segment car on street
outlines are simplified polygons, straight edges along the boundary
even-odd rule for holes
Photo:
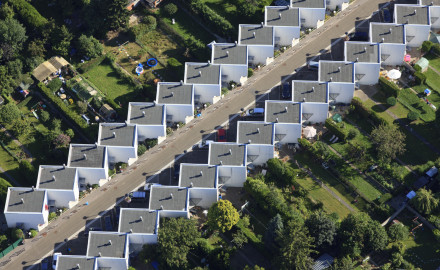
[[[217,132],[217,141],[220,142],[224,142],[228,141],[226,139],[226,130],[224,129],[218,129]]]

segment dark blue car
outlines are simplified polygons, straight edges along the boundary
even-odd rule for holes
[[[290,84],[286,83],[284,85],[283,83],[282,91],[281,95],[282,99],[290,99],[291,97],[291,91]]]
[[[384,22],[389,23],[392,21],[391,15],[389,10],[388,9],[384,9],[383,12],[383,14]]]

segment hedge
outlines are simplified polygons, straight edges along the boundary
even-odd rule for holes
[[[381,90],[383,90],[388,98],[390,96],[397,97],[398,97],[400,89],[395,83],[390,81],[383,77],[380,77],[379,80],[379,85],[381,86]]]
[[[22,108],[28,104],[32,98],[32,96],[30,95],[28,96],[22,101],[18,104],[17,105],[18,108]]]
[[[32,4],[24,0],[9,0],[8,3],[13,7],[15,11],[19,16],[22,22],[24,22],[28,27],[33,28],[39,29],[41,30],[48,22],[46,18],[42,16]]]
[[[85,132],[83,132],[91,141],[95,141],[96,138],[92,136],[94,135],[88,130],[88,126],[81,116],[74,112],[60,99],[48,88],[41,82],[37,84],[37,89],[47,98],[52,102],[59,111],[63,112],[66,117],[74,123]]]
[[[383,118],[369,108],[365,106],[361,100],[357,97],[354,97],[351,102],[351,104],[360,115],[373,121],[374,124],[379,125],[384,124],[388,124],[388,122]]]
[[[426,75],[418,71],[417,71],[414,73],[415,79],[416,84],[421,85],[419,84],[424,84],[426,80]]]
[[[201,15],[202,19],[209,25],[210,25],[214,28],[219,30],[223,35],[227,36],[231,36],[235,33],[233,33],[233,28],[232,24],[223,17],[218,14],[204,3],[200,0],[192,0],[190,4],[190,7],[192,11],[196,14]]]
[[[89,71],[91,69],[95,67],[100,64],[104,60],[106,56],[105,55],[101,55],[101,56],[84,63],[83,63],[78,67],[78,71],[81,73],[85,73]]]
[[[325,122],[325,127],[330,130],[329,131],[333,133],[343,141],[346,141],[348,135],[347,131],[340,127],[330,118],[327,118]]]
[[[433,44],[431,49],[432,53],[436,54],[438,58],[439,56],[440,58],[440,44],[436,43],[434,44]]]

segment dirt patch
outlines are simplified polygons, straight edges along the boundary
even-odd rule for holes
[[[365,101],[369,99],[369,97],[371,97],[378,91],[377,86],[370,86],[364,85],[366,86],[362,86],[362,89],[356,90],[354,93],[354,97],[358,97],[359,98],[363,101]]]
[[[238,209],[242,208],[241,207],[245,202],[244,198],[245,192],[243,188],[233,187],[229,187],[225,190],[227,191],[220,190],[220,193],[222,197],[222,199],[228,200]]]

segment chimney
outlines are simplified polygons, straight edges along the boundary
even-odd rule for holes
[[[279,121],[277,117],[276,120],[277,124]]]
[[[21,198],[21,203],[24,204],[24,200],[25,199]]]
[[[331,82],[332,81],[332,77],[330,77],[329,81]]]
[[[98,257],[101,257],[102,256],[100,251],[98,254]]]
[[[265,26],[264,25],[264,22],[261,22],[261,27]]]
[[[170,193],[170,198],[173,198],[173,193]]]
[[[288,112],[288,107],[286,105],[285,110],[285,112]]]
[[[226,51],[226,55],[229,56],[229,51]]]
[[[232,150],[230,148],[229,150],[229,155],[233,154],[232,153]]]
[[[224,162],[220,161],[220,165],[223,165],[223,163]]]
[[[63,169],[67,168],[66,167],[65,163],[64,165],[63,163]]]
[[[207,61],[208,65],[212,64],[210,62],[210,60]]]
[[[141,216],[138,218],[142,221],[143,221],[143,217]]]
[[[200,171],[200,175],[203,176],[203,171]]]
[[[117,133],[113,132],[113,138],[116,138],[116,134]]]
[[[133,231],[134,230],[130,229],[130,233],[133,233]]]
[[[190,185],[191,189],[193,186],[193,182],[191,182]]]
[[[54,174],[52,177],[53,181],[56,181],[56,176]]]
[[[202,72],[200,70],[199,72],[199,76],[201,77],[202,76]]]
[[[112,241],[110,239],[108,242],[109,245],[112,245]]]
[[[257,133],[260,133],[260,129],[258,127],[257,129]]]
[[[389,33],[392,33],[392,28],[389,28]]]
[[[355,62],[359,62],[359,58],[357,57]]]
[[[364,52],[367,52],[367,47],[364,47]]]
[[[311,90],[311,92],[314,92],[315,91],[315,87],[313,86]]]
[[[306,102],[306,98],[304,96],[303,101],[304,102]]]
[[[256,33],[254,31],[253,33],[253,37],[255,38],[256,37]]]
[[[171,92],[171,96],[174,96],[174,92]]]
[[[384,43],[385,38],[382,38],[382,43]]]
[[[98,146],[98,143],[96,141],[95,143],[95,148],[99,147]]]
[[[283,14],[279,13],[279,19],[281,19],[282,15]]]
[[[414,10],[414,16],[417,12],[417,10]]]
[[[338,72],[341,72],[341,67],[338,67]]]
[[[235,40],[235,46],[239,45],[238,44],[237,40],[236,42]]]
[[[87,155],[85,154],[83,154],[83,157],[86,161],[87,159]]]
[[[162,204],[160,207],[160,210],[163,210],[164,208]]]
[[[146,114],[145,111],[142,111],[142,112],[144,118]]]
[[[180,85],[183,85],[183,80],[180,80]]]
[[[80,264],[77,264],[77,269],[80,269]]]
[[[252,140],[249,139],[248,142],[248,144],[251,144]]]

